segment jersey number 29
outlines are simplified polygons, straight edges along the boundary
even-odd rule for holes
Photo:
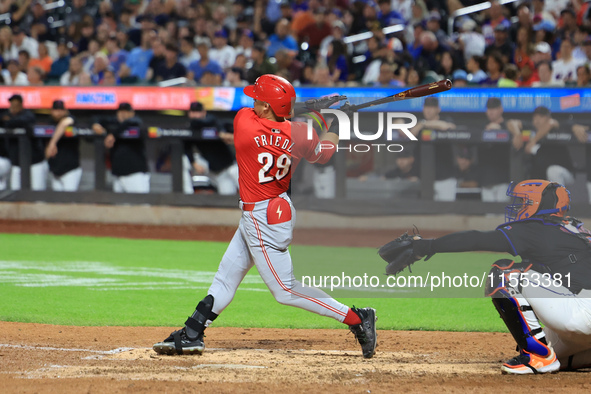
[[[274,162],[274,158],[272,154],[268,152],[263,152],[258,155],[258,162],[263,165],[259,172],[259,183],[267,183],[273,181],[274,179],[278,181],[282,179],[289,173],[291,162],[291,158],[287,154],[283,154],[277,158],[276,163]],[[269,174],[275,163],[277,170],[274,176]]]

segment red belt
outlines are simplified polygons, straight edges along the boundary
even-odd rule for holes
[[[245,211],[253,211],[256,203],[244,203],[243,201],[242,206],[242,210]]]

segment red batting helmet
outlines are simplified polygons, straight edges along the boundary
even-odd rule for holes
[[[539,215],[549,215],[563,217],[570,208],[570,193],[563,185],[545,180],[532,179],[523,181],[516,184],[512,181],[507,192],[507,196],[513,197],[513,202],[506,207],[505,222],[527,219]]]
[[[244,88],[243,92],[248,96],[261,101],[268,103],[278,117],[289,117],[291,114],[292,104],[296,97],[295,91],[291,83],[284,78],[271,74],[266,74],[257,78],[254,85],[250,85]]]

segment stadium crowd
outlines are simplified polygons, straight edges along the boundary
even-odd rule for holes
[[[502,5],[496,0],[484,11],[453,18],[453,33],[447,34],[448,20],[455,10],[478,3],[473,0],[241,0],[233,2],[186,0],[59,0],[54,3],[42,0],[3,0],[0,7],[0,45],[2,83],[9,85],[96,85],[147,84],[180,78],[177,83],[188,85],[242,86],[267,73],[276,73],[299,85],[335,86],[412,86],[442,78],[451,78],[457,86],[468,85],[493,86],[586,86],[590,83],[591,36],[590,3],[582,0],[544,0],[518,1]],[[365,32],[358,41],[350,38]]]

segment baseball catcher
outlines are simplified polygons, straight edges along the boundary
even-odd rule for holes
[[[513,259],[503,259],[493,262],[484,294],[491,297],[494,305],[518,345],[519,355],[505,362],[501,367],[502,373],[515,374],[532,374],[556,372],[561,369],[570,370],[591,366],[591,234],[576,218],[565,216],[570,207],[570,192],[558,183],[534,179],[511,184],[506,192],[513,202],[506,207],[505,222],[494,230],[485,232],[475,231],[458,232],[436,239],[423,239],[418,235],[406,234],[379,249],[380,256],[388,262],[387,274],[395,275],[425,256],[429,257],[437,253],[473,251],[505,252],[522,258],[520,262]]]

